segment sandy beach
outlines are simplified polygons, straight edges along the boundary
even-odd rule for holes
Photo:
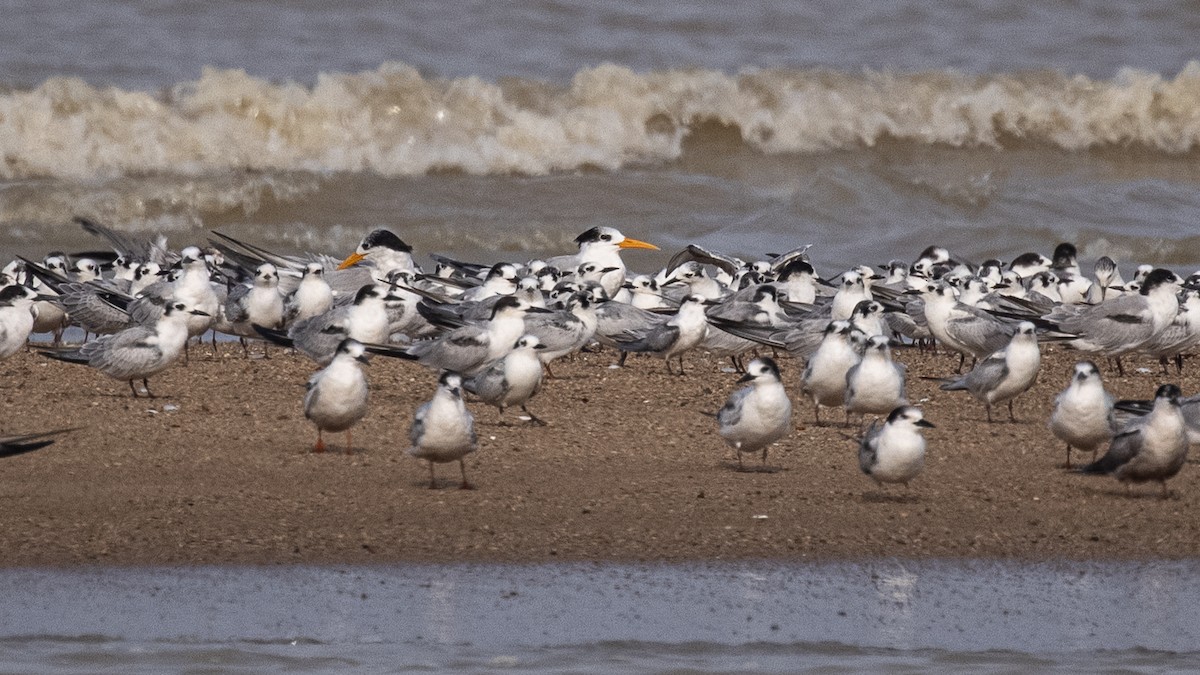
[[[1190,463],[1171,484],[1172,499],[1159,500],[1157,483],[1136,488],[1132,497],[1113,479],[1064,472],[1064,447],[1045,427],[1054,396],[1064,386],[1078,354],[1047,346],[1039,383],[1015,403],[1019,423],[985,423],[983,407],[963,392],[943,392],[921,376],[948,376],[958,357],[899,351],[910,372],[910,394],[931,421],[927,470],[909,487],[878,488],[858,470],[851,428],[813,425],[812,406],[797,400],[795,431],[769,453],[770,472],[741,472],[704,411],[715,411],[737,385],[725,362],[694,353],[684,376],[668,376],[661,360],[632,359],[624,369],[612,369],[613,352],[584,354],[554,363],[554,377],[529,407],[549,425],[537,428],[473,402],[481,445],[466,466],[476,490],[459,490],[457,465],[438,466],[439,489],[429,490],[427,465],[405,454],[412,411],[433,391],[435,375],[417,365],[376,357],[369,368],[372,397],[369,415],[354,431],[354,453],[311,453],[315,432],[301,412],[304,383],[315,367],[305,358],[275,350],[270,359],[245,359],[235,345],[221,344],[221,356],[193,347],[190,364],[175,367],[150,382],[158,399],[133,399],[127,386],[92,371],[23,352],[0,364],[0,433],[79,427],[46,449],[0,461],[0,561],[3,565],[381,563],[412,561],[524,561],[571,560],[668,561],[740,559],[828,560],[870,557],[990,557],[1024,559],[1176,558],[1200,555],[1200,473]],[[1164,381],[1179,381],[1185,393],[1197,390],[1196,376],[1163,378],[1155,362],[1130,363],[1124,378],[1105,372],[1107,387],[1119,397],[1147,398]],[[785,380],[795,396],[800,361],[783,358]],[[327,437],[339,451],[344,435]]]

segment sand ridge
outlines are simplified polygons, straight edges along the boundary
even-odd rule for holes
[[[1188,557],[1200,554],[1200,472],[1190,463],[1170,485],[1175,497],[1160,501],[1156,483],[1140,487],[1132,498],[1112,479],[1063,472],[1064,446],[1045,428],[1055,394],[1065,386],[1078,353],[1047,346],[1038,385],[1015,403],[1019,423],[985,423],[983,407],[963,392],[944,392],[920,377],[950,375],[958,357],[900,349],[896,357],[909,366],[909,394],[930,419],[928,467],[907,492],[899,486],[879,490],[857,467],[854,428],[812,425],[812,406],[797,398],[800,360],[779,359],[796,411],[796,430],[769,452],[773,472],[740,472],[709,417],[738,385],[725,360],[692,353],[684,376],[668,376],[661,360],[633,357],[624,369],[611,369],[616,355],[608,350],[555,361],[554,375],[529,408],[550,425],[537,428],[473,402],[481,448],[466,465],[476,491],[458,491],[456,465],[438,466],[441,489],[427,490],[427,465],[405,454],[412,411],[433,392],[437,376],[419,365],[376,357],[367,370],[372,389],[369,414],[354,430],[354,454],[309,452],[316,434],[301,412],[304,383],[316,367],[301,356],[274,351],[271,359],[248,359],[227,343],[215,358],[207,345],[151,382],[158,399],[133,399],[127,386],[88,369],[22,352],[0,363],[0,433],[82,427],[44,450],[0,461],[0,541],[2,565],[273,563],[381,563],[406,561],[699,560],[760,558],[798,560],[873,557],[998,557],[1027,559]],[[1120,398],[1149,398],[1161,382],[1178,382],[1186,393],[1197,391],[1197,375],[1162,377],[1157,363],[1144,359],[1128,364],[1126,378],[1105,371],[1106,386]],[[340,449],[341,434],[327,437]]]

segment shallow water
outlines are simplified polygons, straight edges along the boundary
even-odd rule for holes
[[[795,564],[743,562],[695,564],[408,565],[381,567],[102,568],[78,570],[8,570],[0,573],[0,671],[54,673],[101,672],[408,672],[425,670],[547,672],[1005,672],[1034,670],[1056,672],[1184,672],[1200,660],[1200,564],[1193,561],[1015,563],[980,561],[881,561],[862,563]]]
[[[1079,242],[1084,263],[1108,254],[1129,268],[1142,261],[1189,271],[1200,264],[1194,225],[1200,220],[1197,162],[1200,140],[1200,16],[1188,2],[1032,4],[1019,1],[942,4],[916,0],[848,6],[844,3],[589,3],[572,0],[527,0],[513,3],[357,2],[348,8],[319,3],[110,1],[92,3],[8,3],[0,37],[0,257],[97,248],[70,220],[80,213],[135,233],[166,233],[174,245],[202,242],[212,227],[282,250],[315,250],[345,255],[368,229],[392,226],[421,253],[439,252],[477,260],[523,259],[572,250],[571,238],[593,225],[612,224],[665,250],[629,256],[632,269],[650,271],[690,241],[751,258],[809,243],[819,271],[830,275],[850,265],[912,257],[935,241],[970,259],[1050,250],[1061,239]]]

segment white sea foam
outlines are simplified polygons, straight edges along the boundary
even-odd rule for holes
[[[476,174],[538,174],[592,167],[611,170],[639,163],[658,163],[680,157],[684,139],[715,123],[733,129],[747,146],[762,153],[809,153],[874,145],[886,139],[961,147],[999,147],[1011,142],[1035,143],[1071,151],[1130,146],[1166,153],[1186,153],[1200,146],[1200,63],[1191,62],[1173,78],[1128,69],[1109,81],[1045,72],[971,76],[947,71],[916,73],[766,70],[731,74],[708,70],[638,72],[610,64],[579,71],[567,88],[529,80],[491,82],[472,77],[449,80],[427,78],[408,65],[389,63],[369,72],[320,74],[312,86],[263,80],[239,70],[206,69],[200,78],[159,93],[95,87],[77,78],[51,78],[33,90],[0,93],[0,177],[93,179],[164,173],[196,175],[236,171],[368,172],[396,177],[448,170]]]

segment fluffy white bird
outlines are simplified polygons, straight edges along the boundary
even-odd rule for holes
[[[363,345],[356,340],[347,338],[339,344],[329,365],[309,378],[304,402],[304,414],[317,428],[317,439],[313,452],[324,452],[326,448],[323,438],[323,431],[346,432],[346,454],[352,454],[351,427],[360,421],[366,414],[369,395],[368,385],[363,368],[368,362]]]
[[[742,469],[742,454],[762,450],[762,464],[766,465],[768,446],[787,435],[791,427],[792,406],[782,382],[779,369],[773,358],[759,357],[748,363],[745,374],[737,382],[750,384],[734,392],[717,414],[720,434],[737,453],[739,469]]]
[[[438,388],[432,400],[422,405],[416,410],[410,432],[411,447],[408,451],[410,455],[429,461],[430,489],[436,488],[435,463],[459,462],[462,479],[460,487],[464,489],[472,488],[466,477],[464,456],[476,451],[477,439],[474,429],[474,418],[465,406],[461,396],[462,376],[453,372],[444,372],[440,378]]]
[[[1112,438],[1116,429],[1113,397],[1105,390],[1098,367],[1090,361],[1083,361],[1076,364],[1069,386],[1057,395],[1055,406],[1048,423],[1049,428],[1056,437],[1066,443],[1066,467],[1071,468],[1071,448],[1092,452],[1092,460],[1095,461],[1097,449]]]
[[[844,403],[847,414],[878,415],[889,414],[897,408],[908,404],[906,392],[905,366],[892,360],[888,337],[880,335],[869,337],[862,359],[847,371]]]
[[[859,463],[861,470],[879,485],[886,483],[901,483],[905,486],[923,470],[926,451],[926,442],[922,430],[926,428],[934,428],[933,424],[925,420],[921,410],[913,406],[901,406],[892,411],[883,425],[877,428],[874,420],[861,440],[859,451]]]
[[[853,335],[861,335],[848,321],[832,321],[826,327],[823,338],[817,349],[808,360],[801,378],[801,389],[803,394],[810,397],[814,405],[815,422],[820,425],[820,407],[825,406],[839,406],[844,404],[847,382],[846,377],[849,369],[858,363],[861,357],[853,339]]]

